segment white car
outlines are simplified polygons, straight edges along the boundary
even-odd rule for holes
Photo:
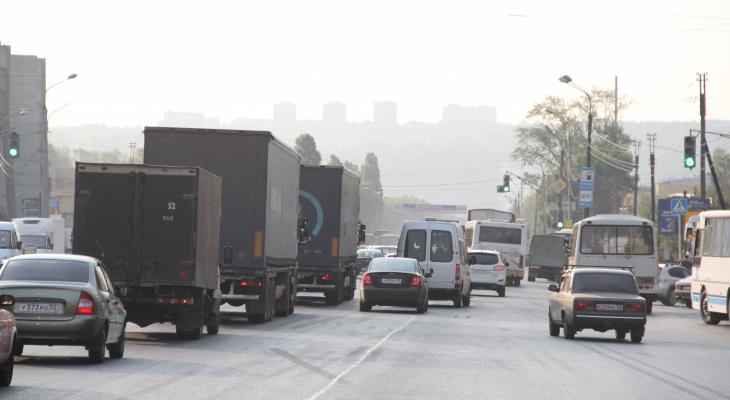
[[[670,306],[674,306],[677,299],[674,294],[675,290],[675,283],[691,275],[691,273],[687,268],[680,266],[667,264],[663,267],[660,267],[660,272],[658,278],[658,284],[659,288],[658,299],[665,305]]]
[[[468,252],[468,258],[470,266],[472,287],[474,289],[479,289],[496,290],[499,296],[504,298],[508,263],[503,261],[499,252],[487,250],[473,250]]]

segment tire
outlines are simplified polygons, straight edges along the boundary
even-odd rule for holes
[[[295,310],[296,299],[297,289],[297,280],[295,272],[291,277],[290,286],[290,298],[288,314],[293,314]]]
[[[460,294],[453,300],[454,309],[455,308],[461,308],[462,306],[462,298]]]
[[[499,297],[505,297],[505,287],[503,286],[499,288],[498,287],[497,292]]]
[[[471,287],[465,296],[462,296],[462,305],[465,307],[469,307],[471,298],[470,296],[471,292]]]
[[[371,305],[361,301],[360,304],[360,311],[363,312],[368,312],[372,310],[372,306]]]
[[[343,296],[343,300],[345,301],[349,301],[353,299],[354,297],[356,282],[356,275],[355,275],[353,270],[349,270],[348,274],[350,278],[350,282],[348,286],[344,291]]]
[[[344,281],[338,273],[338,280],[339,284],[336,289],[336,292],[331,292],[325,293],[325,303],[328,305],[337,305],[341,304],[343,300],[344,292],[343,283]]]
[[[714,312],[709,312],[709,303],[707,297],[706,291],[702,291],[700,299],[700,312],[702,320],[706,324],[713,325],[717,325],[722,319],[720,315]]]
[[[423,304],[421,305],[416,308],[417,313],[420,314],[424,314],[427,310],[427,301]]]
[[[262,314],[251,314],[247,316],[247,319],[252,323],[261,324],[265,322],[264,319],[264,315]]]
[[[24,345],[22,344],[16,344],[13,353],[14,356],[22,356],[22,355],[24,351]]]
[[[565,339],[571,340],[575,338],[575,332],[572,326],[567,323],[567,320],[563,319],[563,327],[564,335]]]
[[[206,331],[208,335],[215,335],[219,333],[220,323],[220,316],[218,315],[214,315],[213,319],[215,319],[206,325]]]
[[[282,293],[281,300],[275,307],[275,311],[274,313],[275,317],[287,317],[289,314],[288,309],[289,311],[289,303],[291,299],[290,293],[291,287],[287,282],[285,292]],[[288,281],[288,276],[287,279]]]
[[[615,332],[616,339],[619,340],[625,340],[627,333],[625,330],[621,330],[617,329]]]
[[[521,282],[521,280],[517,278],[515,278],[514,281],[514,286],[520,286]]]
[[[692,301],[691,299],[687,299],[685,302],[685,306],[688,308],[692,309],[693,308],[692,305]]]
[[[554,324],[549,314],[548,318],[549,324],[549,330],[550,336],[556,337],[559,336],[560,332],[560,325]]]
[[[535,282],[535,277],[531,274],[529,275],[528,276],[528,282]]]
[[[667,293],[667,299],[664,301],[662,301],[663,304],[669,306],[675,306],[677,300],[674,294],[675,289],[672,287],[670,287]]]
[[[14,370],[14,355],[12,350],[10,355],[9,354],[7,359],[0,366],[0,387],[6,387],[11,384]],[[12,343],[16,342],[14,339]]]
[[[102,363],[105,357],[106,353],[106,347],[105,343],[107,338],[107,329],[105,326],[102,330],[97,338],[98,339],[94,341],[94,345],[89,347],[88,353],[89,361],[93,364],[98,364]]]
[[[202,336],[203,326],[202,321],[199,327],[192,330],[181,330],[176,325],[176,333],[179,339],[184,339],[199,340]]]
[[[110,358],[117,359],[123,358],[125,346],[126,336],[126,323],[122,327],[122,331],[120,337],[117,342],[118,343],[112,344],[107,346],[109,353]]]
[[[653,302],[647,300],[646,303],[646,314],[648,315],[652,314],[653,306]]]
[[[642,340],[644,333],[645,330],[643,326],[642,327],[632,328],[631,331],[631,342],[634,343],[640,343]]]

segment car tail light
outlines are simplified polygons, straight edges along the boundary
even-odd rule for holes
[[[372,284],[372,279],[369,273],[365,273],[363,276],[362,280],[362,284]]]
[[[494,268],[495,271],[500,271],[505,269],[506,268],[502,265],[496,265]],[[532,269],[531,270],[532,272]]]
[[[575,304],[575,310],[591,311],[595,310],[595,302],[579,301]]]
[[[625,310],[628,312],[643,312],[645,311],[645,307],[643,304],[639,303],[627,303],[625,306]]]
[[[412,281],[411,284],[413,286],[419,286],[422,284],[421,279],[419,275],[413,275]]]
[[[455,281],[458,282],[460,281],[460,265],[458,264],[456,265],[455,274]]]
[[[94,315],[94,300],[92,296],[86,292],[82,291],[80,295],[77,308],[76,315]]]

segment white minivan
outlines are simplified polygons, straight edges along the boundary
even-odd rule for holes
[[[13,256],[21,254],[22,243],[21,240],[21,235],[19,230],[14,222],[4,221],[0,221],[0,260],[4,261]]]
[[[428,219],[423,221],[404,221],[398,244],[397,257],[413,258],[419,261],[424,271],[431,272],[432,276],[428,279],[429,287],[428,300],[448,300],[453,301],[454,307],[470,306],[471,278],[463,229],[458,223]]]

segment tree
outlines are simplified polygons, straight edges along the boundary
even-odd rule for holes
[[[359,175],[360,175],[360,168],[358,165],[346,160],[347,161],[344,161],[343,165],[346,169],[350,170],[355,173]]]
[[[361,178],[360,187],[361,207],[360,212],[361,220],[368,226],[372,227],[370,230],[381,227],[382,214],[384,206],[382,186],[380,182],[380,173],[378,164],[378,160],[374,153],[370,152],[366,154],[365,161],[361,168]]]
[[[327,165],[332,166],[341,166],[343,165],[339,158],[336,155],[332,154],[331,153],[330,159],[327,163]]]
[[[296,138],[295,143],[295,151],[300,155],[302,165],[320,165],[322,159],[321,155],[317,149],[315,140],[309,133],[303,133]]]

